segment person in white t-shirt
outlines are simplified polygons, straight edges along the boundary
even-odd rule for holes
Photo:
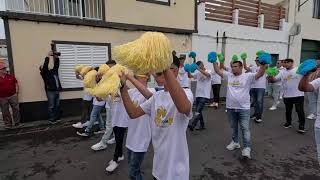
[[[232,150],[240,148],[238,131],[239,124],[242,132],[243,144],[244,148],[242,151],[242,156],[247,158],[251,158],[251,145],[250,122],[250,97],[249,92],[254,81],[254,80],[258,79],[264,75],[266,67],[265,65],[262,65],[257,73],[242,73],[243,69],[243,65],[241,61],[232,61],[232,73],[224,71],[223,69],[220,69],[217,63],[213,64],[215,72],[227,81],[227,91],[226,104],[228,116],[233,130],[232,140],[230,144],[226,147],[228,150]]]
[[[280,104],[280,103],[279,99],[281,95],[282,83],[281,81],[279,81],[272,83],[271,81],[269,84],[269,88],[271,96],[272,96],[273,102],[272,106],[268,109],[272,110],[276,110],[278,105]],[[276,66],[278,70],[278,75],[282,70],[282,61],[280,60],[278,60],[276,64]]]
[[[254,82],[251,87],[250,94],[252,99],[252,103],[254,108],[254,113],[251,117],[255,122],[260,123],[262,122],[263,106],[264,100],[264,96],[267,83],[266,79],[266,75],[264,74],[263,76],[258,79],[254,80]],[[259,71],[259,70],[262,65],[259,63],[258,58],[255,60],[256,66],[248,67],[245,60],[243,61],[244,67],[245,70],[249,72],[255,73]]]
[[[209,107],[214,107],[216,110],[219,106],[220,98],[220,90],[222,82],[222,80],[220,76],[213,70],[213,71],[211,75],[211,81],[213,96],[213,103],[209,105],[211,106]]]
[[[317,71],[312,73],[309,73],[303,77],[300,81],[299,85],[299,89],[300,91],[309,92],[313,92],[318,94],[320,91],[320,80],[319,76],[320,72],[320,68],[317,68]],[[317,149],[317,153],[319,165],[320,163],[320,105],[319,107],[320,100],[320,96],[318,96],[317,103],[317,115],[316,120],[314,126],[315,137]]]
[[[125,84],[126,78],[123,74],[121,78],[122,86],[120,89],[122,98],[128,115],[133,119],[138,118],[146,114],[150,116],[151,125],[152,141],[154,152],[153,167],[152,174],[156,180],[189,180],[189,155],[186,134],[186,130],[188,125],[188,121],[192,118],[192,109],[193,95],[190,89],[183,89],[176,79],[179,68],[179,61],[173,60],[173,63],[170,68],[161,72],[155,74],[155,79],[164,79],[164,90],[157,91],[145,102],[139,106],[136,106],[131,99],[128,92],[128,88]]]
[[[195,94],[196,100],[196,108],[194,120],[192,122],[189,126],[189,128],[192,132],[200,120],[200,127],[195,130],[204,130],[205,126],[202,112],[205,105],[208,101],[210,99],[211,87],[211,71],[206,69],[205,68],[203,62],[199,61],[196,63],[198,67],[197,71],[190,77],[192,77],[196,80],[197,84],[196,89],[196,96]]]
[[[268,80],[272,82],[281,81],[283,85],[283,92],[284,90],[283,98],[286,110],[286,123],[282,126],[285,128],[291,128],[292,126],[292,111],[294,104],[298,115],[299,120],[299,124],[298,133],[302,133],[301,134],[305,132],[305,123],[304,102],[304,92],[300,91],[299,92],[298,85],[301,79],[301,75],[297,74],[297,67],[294,67],[294,61],[291,59],[286,59],[284,62],[284,66],[286,69],[281,71],[278,75],[274,77],[270,77]]]
[[[189,73],[185,71],[184,67],[184,63],[186,58],[184,57],[180,57],[179,60],[180,61],[179,72],[177,79],[179,83],[181,86],[181,87],[185,88],[189,88],[190,86],[189,81],[189,77],[190,77]]]

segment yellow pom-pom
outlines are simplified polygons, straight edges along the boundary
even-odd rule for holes
[[[94,96],[94,88],[85,88],[85,90],[90,96]]]
[[[83,81],[85,89],[86,88],[93,88],[95,87],[97,83],[96,82],[97,71],[96,70],[92,70],[88,72],[85,76]]]
[[[117,46],[113,49],[114,56],[119,63],[124,65],[131,69],[137,73],[141,74],[145,74],[151,72],[160,72],[164,70],[169,68],[172,62],[172,53],[171,45],[169,40],[163,33],[155,32],[148,32],[143,34],[140,38],[132,42],[123,45]]]
[[[108,77],[103,77],[103,78],[94,89],[93,91],[93,95],[96,97],[103,98],[103,99],[107,97],[108,95],[115,96],[119,93],[118,92],[120,84],[120,79],[118,75],[116,74],[114,74]]]
[[[115,74],[119,75],[123,73],[127,74],[128,73],[128,69],[125,67],[119,64],[117,64],[115,65],[109,69],[105,75],[105,77],[109,77],[113,75],[114,74]]]
[[[75,68],[75,73],[79,74],[81,72],[82,68],[86,66],[87,65],[84,65],[80,64],[82,65],[77,65]]]
[[[88,66],[85,66],[81,69],[80,74],[83,78],[91,69],[92,71],[92,67]]]
[[[110,68],[107,64],[103,64],[99,67],[98,74],[100,75],[104,75]]]

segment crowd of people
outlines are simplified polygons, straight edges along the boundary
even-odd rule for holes
[[[272,101],[271,111],[276,110],[282,99],[285,104],[286,120],[283,125],[284,128],[292,128],[292,111],[294,105],[300,122],[297,131],[301,134],[305,133],[305,120],[304,101],[305,91],[308,101],[309,119],[316,119],[315,126],[315,133],[317,148],[320,155],[320,117],[316,115],[320,113],[320,109],[316,105],[320,82],[318,78],[319,69],[304,76],[298,74],[293,59],[280,60],[276,62],[277,74],[272,77],[266,74],[267,65],[257,57],[253,66],[248,66],[245,60],[231,60],[230,66],[226,66],[223,61],[212,63],[212,68],[206,69],[202,61],[196,61],[197,68],[195,72],[191,72],[185,69],[185,56],[177,57],[174,51],[173,56],[173,62],[170,67],[162,72],[138,74],[120,74],[121,85],[118,95],[114,97],[109,96],[105,99],[90,96],[85,90],[83,95],[82,114],[80,121],[71,126],[76,127],[78,136],[89,137],[95,134],[103,134],[100,141],[90,147],[93,151],[99,151],[107,148],[109,144],[116,144],[113,157],[106,168],[106,172],[112,172],[119,167],[120,162],[124,160],[123,147],[124,142],[127,149],[127,158],[129,166],[129,178],[133,180],[142,180],[141,166],[150,143],[153,145],[154,153],[152,174],[155,179],[162,180],[175,179],[184,180],[189,179],[189,155],[186,134],[187,128],[191,131],[206,129],[203,111],[205,105],[209,103],[212,90],[213,100],[208,106],[220,108],[220,87],[225,81],[226,87],[226,110],[232,131],[231,142],[225,147],[230,151],[241,148],[239,134],[239,125],[242,136],[242,156],[250,160],[252,148],[250,126],[251,119],[257,123],[263,123],[264,97],[268,86]],[[59,63],[59,57],[50,51],[40,71],[45,84],[45,88],[49,103],[48,112],[50,122],[54,123],[60,118],[59,101],[59,93],[61,86],[58,73]],[[17,103],[18,88],[16,79],[4,71],[6,65],[0,62],[0,105],[6,126],[19,126],[19,111]],[[194,79],[197,84],[194,96],[190,87],[190,78]],[[152,75],[156,82],[156,87],[150,88],[147,84]],[[54,61],[53,69],[47,68],[51,56]],[[110,60],[105,63],[110,67],[116,65],[116,61]],[[8,105],[12,106],[14,118],[13,125]],[[101,113],[105,109],[106,113],[106,120],[102,119]],[[77,72],[75,77],[80,80],[84,78]],[[316,61],[320,65],[320,56]],[[195,104],[195,112],[191,109]],[[102,77],[97,77],[98,82]],[[93,127],[98,123],[98,128]],[[127,135],[124,140],[126,131]]]

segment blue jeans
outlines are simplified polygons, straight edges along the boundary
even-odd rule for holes
[[[100,106],[94,105],[91,112],[90,119],[89,123],[85,130],[85,132],[91,133],[90,132],[92,131],[92,127],[93,127],[95,121],[98,121],[99,123],[100,130],[104,129],[104,123],[101,116],[101,111],[104,107],[105,106]]]
[[[317,107],[317,93],[315,92],[306,92],[306,94],[308,102],[308,108],[309,114],[313,114],[316,115]]]
[[[319,165],[320,165],[320,128],[315,127],[315,136],[317,151],[317,153]]]
[[[129,174],[129,176],[130,180],[143,180],[143,178],[141,172],[141,166],[144,159],[145,152],[134,152],[129,149],[127,149],[128,155]]]
[[[237,143],[239,143],[238,128],[240,124],[241,132],[242,130],[243,145],[245,148],[247,147],[251,148],[251,144],[250,125],[250,110],[236,109],[227,109],[227,112],[230,123],[233,130],[232,136],[232,140]]]
[[[46,91],[46,93],[48,101],[48,118],[50,121],[54,121],[60,118],[60,106],[59,91]]]
[[[254,115],[252,115],[258,119],[261,119],[262,118],[263,108],[263,103],[265,91],[265,89],[261,88],[252,88],[251,91],[252,98],[254,109]]]
[[[272,97],[273,101],[273,105],[276,106],[278,102],[280,97],[281,85],[273,83],[272,83],[270,84],[269,85],[271,93],[270,91],[270,93]]]
[[[204,128],[205,125],[204,124],[203,116],[202,112],[206,102],[207,102],[208,99],[206,98],[201,97],[197,97],[196,100],[196,108],[195,117],[192,123],[192,127],[195,127],[200,120],[200,127],[203,128]]]

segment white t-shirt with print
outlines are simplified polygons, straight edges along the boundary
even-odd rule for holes
[[[93,97],[89,95],[86,91],[83,91],[83,100],[88,101],[92,101]]]
[[[105,101],[98,101],[95,97],[93,100],[93,105],[98,106],[105,106]]]
[[[111,119],[111,121],[112,127],[118,126],[116,127],[124,127],[124,128],[128,127],[128,123],[129,117],[126,111],[122,101],[121,97],[117,97],[113,98],[108,98],[108,102],[110,107]]]
[[[263,76],[256,80],[254,80],[254,82],[251,87],[252,88],[259,88],[266,89],[267,82],[266,78],[266,74],[263,75]],[[254,67],[250,67],[251,72],[253,73],[257,73],[259,71],[260,67],[256,66],[252,66]]]
[[[153,145],[154,149],[153,170],[152,172],[153,176],[159,180],[189,180],[189,154],[186,136],[186,132],[189,120],[192,118],[192,107],[188,116],[184,114],[179,113],[168,91],[159,91],[154,93],[152,97],[141,105],[141,107],[146,114],[150,115],[151,124],[152,140]],[[188,99],[192,105],[193,102],[193,95],[190,89],[184,89]]]
[[[277,75],[275,77],[276,80],[280,80],[282,81],[283,89],[283,96],[284,98],[297,97],[304,96],[304,92],[300,91],[299,92],[298,86],[302,76],[296,73],[297,69],[298,68],[294,68],[290,70],[285,69],[283,70]]]
[[[232,73],[231,73],[224,71],[223,76],[223,78],[227,80],[227,90],[226,107],[229,109],[246,109],[246,110],[250,109],[250,94],[249,94],[251,87],[254,82],[255,78],[255,73],[243,73],[240,75],[236,76]]]
[[[213,70],[211,74],[211,84],[221,84],[222,80],[221,76],[219,75]]]
[[[184,69],[184,67],[180,67],[179,70],[179,72],[177,78],[178,81],[182,88],[183,87],[190,87],[189,82],[188,74]]]
[[[128,130],[126,142],[126,147],[132,151],[135,152],[147,152],[151,139],[151,125],[150,116],[146,114],[136,119],[129,119],[128,126]],[[147,99],[140,93],[138,89],[134,88],[135,89],[130,89],[128,92],[130,97],[135,105],[138,106],[145,102]],[[148,88],[150,92],[154,93],[156,91],[152,88]]]
[[[317,105],[317,116],[314,126],[318,128],[320,128],[320,97],[318,94]],[[311,82],[311,84],[314,88],[314,92],[319,93],[320,91],[320,78],[316,79]]]
[[[210,76],[208,77],[203,74],[199,71],[197,70],[194,74],[193,76],[196,81],[197,81],[196,90],[196,96],[194,97],[201,97],[209,99],[211,94],[211,71],[210,70],[206,70],[206,72],[210,74]]]

